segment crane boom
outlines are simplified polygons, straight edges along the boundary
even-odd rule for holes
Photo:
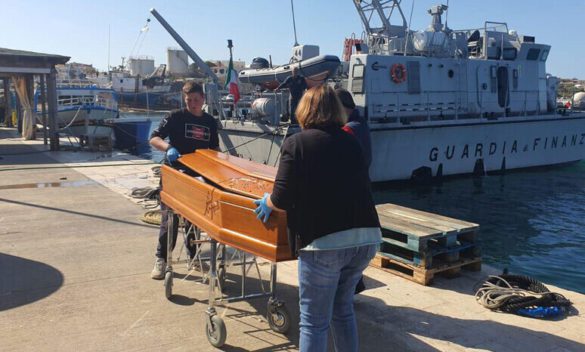
[[[212,79],[214,83],[218,83],[218,77],[209,67],[181,37],[166,21],[154,8],[151,8],[150,12],[176,41],[195,63],[200,69],[204,71],[206,75]]]

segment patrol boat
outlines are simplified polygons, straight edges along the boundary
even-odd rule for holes
[[[546,62],[552,46],[538,43],[533,36],[521,35],[508,29],[507,23],[489,22],[474,30],[452,30],[442,23],[442,15],[448,8],[444,5],[433,6],[428,12],[432,18],[430,26],[423,31],[413,31],[408,26],[398,1],[353,1],[367,34],[360,50],[352,54],[348,66],[347,89],[352,93],[358,109],[369,121],[372,140],[373,163],[369,171],[373,182],[474,173],[478,174],[579,161],[585,157],[585,112],[558,111],[556,107],[556,91],[559,80],[546,73]],[[256,123],[223,123],[222,139],[224,148],[235,154],[269,164],[277,164],[279,147],[285,137],[299,129],[276,123],[276,118],[256,117]]]

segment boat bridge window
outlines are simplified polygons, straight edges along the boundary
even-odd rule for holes
[[[506,60],[515,60],[517,56],[517,49],[512,47],[513,48],[504,48],[503,53],[503,59]]]
[[[354,93],[363,93],[363,81],[365,68],[363,64],[355,64],[352,68],[352,79],[351,92]]]
[[[549,50],[543,50],[540,60],[541,61],[543,62],[546,61],[549,53]]]
[[[503,33],[509,33],[508,26],[507,28],[507,23],[486,21],[484,27],[484,31],[496,32]]]
[[[540,49],[536,48],[532,48],[528,50],[528,51],[526,59],[530,61],[536,61],[539,57],[540,53]]]

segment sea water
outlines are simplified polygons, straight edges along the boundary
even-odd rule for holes
[[[511,172],[501,176],[463,177],[446,180],[439,184],[428,186],[401,186],[389,184],[375,185],[374,198],[376,203],[392,203],[480,224],[479,240],[483,262],[500,269],[508,268],[510,273],[527,275],[547,283],[585,294],[585,162],[579,162],[568,166]]]
[[[510,172],[504,175],[478,177],[462,177],[447,179],[440,183],[426,186],[416,186],[406,183],[387,183],[374,185],[374,199],[377,204],[391,203],[480,224],[480,243],[483,263],[502,269],[507,268],[511,274],[528,275],[546,283],[585,294],[585,161],[565,166]],[[142,156],[160,163],[164,154],[155,150],[147,150]],[[152,129],[156,128],[160,121],[160,115],[153,118]]]

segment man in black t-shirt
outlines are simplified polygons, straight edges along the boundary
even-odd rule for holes
[[[198,149],[219,149],[219,141],[216,121],[213,117],[202,110],[205,98],[202,86],[189,80],[182,88],[186,109],[174,111],[163,118],[158,127],[151,134],[150,144],[157,149],[166,153],[166,160],[172,164],[183,154],[193,153]],[[156,254],[156,262],[150,276],[154,279],[163,279],[165,274],[167,251],[167,242],[168,230],[167,215],[168,209],[166,205],[161,203],[162,222],[160,226],[158,244]],[[176,226],[173,230],[173,247],[176,241],[177,233]],[[173,223],[178,225],[178,218]]]
[[[288,88],[290,93],[289,103],[290,115],[290,124],[298,124],[295,116],[295,112],[298,104],[305,91],[308,87],[304,76],[298,73],[299,69],[295,66],[292,70],[292,75],[287,77],[284,82],[279,85],[276,90],[279,90],[283,88]]]

